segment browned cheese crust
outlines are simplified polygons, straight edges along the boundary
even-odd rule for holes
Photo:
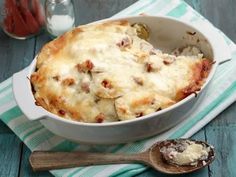
[[[200,89],[212,66],[212,61],[198,56],[178,56],[165,54],[158,50],[154,49],[152,45],[138,36],[136,29],[130,25],[127,21],[115,21],[106,23],[92,24],[78,27],[45,45],[41,50],[37,57],[36,71],[31,75],[30,81],[33,87],[36,105],[41,106],[47,110],[64,118],[84,122],[98,123],[107,122],[119,121],[137,118],[163,109],[172,105]]]

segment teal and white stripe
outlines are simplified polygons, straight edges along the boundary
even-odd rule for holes
[[[236,45],[226,36],[219,30],[218,31],[224,38],[232,52],[233,60],[218,67],[214,78],[207,92],[208,97],[205,98],[202,103],[189,117],[189,118],[170,130],[160,135],[136,142],[127,144],[108,146],[97,145],[95,146],[81,145],[64,139],[53,134],[43,127],[39,121],[30,121],[25,117],[17,106],[13,98],[11,77],[0,84],[0,119],[12,129],[17,136],[32,150],[64,150],[68,151],[77,150],[97,152],[123,152],[130,153],[143,151],[148,148],[152,144],[157,141],[168,138],[187,137],[191,136],[205,125],[228,106],[236,100],[236,81],[234,76],[236,75]],[[179,0],[141,0],[117,14],[113,17],[118,17],[130,15],[136,15],[142,13],[153,15],[166,15],[170,16],[194,23],[203,23],[206,25],[211,25],[208,21],[184,2]],[[94,176],[98,177],[109,176],[133,176],[147,169],[144,166],[135,164],[122,164],[120,165],[106,165],[89,167],[58,170],[51,171],[52,174],[59,177],[74,177],[83,176],[90,177]]]

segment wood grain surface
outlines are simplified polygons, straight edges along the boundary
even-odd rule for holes
[[[187,175],[178,175],[178,177],[236,177],[236,170],[235,166],[236,158],[236,103],[234,103],[207,126],[194,136],[195,139],[206,140],[215,146],[217,155],[213,164],[206,168],[198,172]],[[0,121],[0,177],[47,177],[52,176],[49,172],[41,173],[32,172],[28,160],[30,153],[29,149],[24,145],[20,141],[13,133],[13,132]],[[0,28],[0,82],[11,76],[14,73],[22,69],[30,63],[35,55],[40,49],[44,43],[50,40],[50,38],[45,32],[36,37],[23,41],[12,39],[5,35]],[[236,9],[236,0],[186,0],[190,5],[208,19],[216,26],[219,28],[235,42],[236,42]],[[116,13],[135,2],[137,0],[74,0],[75,10],[77,18],[76,23],[77,25],[108,17]],[[167,176],[150,169],[137,176],[154,177],[162,177]],[[4,0],[0,0],[0,8],[3,1]]]

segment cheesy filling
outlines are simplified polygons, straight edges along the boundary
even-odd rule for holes
[[[30,79],[33,86],[36,104],[43,107],[47,110],[64,118],[78,121],[95,123],[119,121],[137,118],[161,110],[174,104],[194,92],[199,90],[209,72],[211,65],[211,61],[204,58],[200,51],[194,47],[187,47],[183,50],[184,54],[176,52],[172,54],[166,54],[156,49],[148,42],[137,35],[137,29],[125,21],[118,21],[114,22],[81,26],[67,33],[44,46],[38,56],[37,60],[36,71],[32,74]]]
[[[170,163],[171,163],[182,166],[183,165],[190,165],[195,166],[197,165],[199,161],[203,161],[207,160],[210,151],[210,147],[206,147],[202,144],[198,144],[192,141],[187,140],[185,141],[184,141],[180,144],[174,145],[176,144],[172,144],[167,147],[162,147],[160,150],[166,160]]]

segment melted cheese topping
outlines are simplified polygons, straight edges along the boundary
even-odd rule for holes
[[[37,61],[37,70],[31,75],[31,82],[33,86],[36,103],[49,111],[67,119],[71,119],[83,122],[106,122],[131,119],[152,113],[165,108],[173,104],[199,89],[204,79],[208,74],[211,64],[210,60],[203,59],[201,55],[187,56],[181,56],[169,55],[153,48],[151,44],[137,36],[136,29],[125,21],[117,21],[107,23],[88,25],[79,27],[67,33],[44,46],[38,56]]]

